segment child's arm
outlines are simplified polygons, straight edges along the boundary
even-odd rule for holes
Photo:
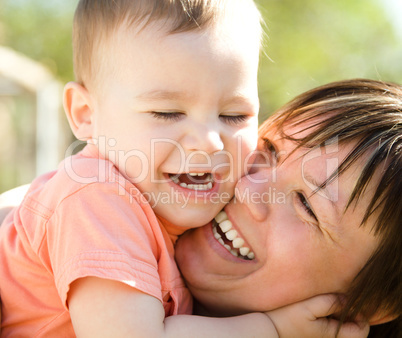
[[[179,337],[275,337],[279,337],[273,322],[276,326],[282,337],[291,337],[296,332],[298,337],[334,337],[336,329],[335,325],[325,325],[321,320],[315,320],[321,315],[311,316],[317,306],[313,301],[307,306],[302,302],[267,313],[273,316],[273,321],[264,313],[254,313],[235,317],[223,318],[215,318],[185,315],[179,315],[165,318],[163,306],[160,301],[129,286],[119,282],[93,277],[87,277],[73,282],[68,298],[70,313],[75,331],[78,337],[162,337],[166,336]],[[340,337],[349,333],[348,337],[365,337],[363,330],[359,328],[345,331],[343,326]],[[329,300],[327,296],[324,302],[319,303],[318,308],[328,310]]]
[[[77,337],[166,337],[243,337],[247,336],[264,337],[278,337],[272,322],[266,314],[258,313],[229,318],[215,318],[187,315],[179,315],[166,318],[162,304],[159,300],[122,283],[94,277],[87,277],[74,282],[68,295],[68,303],[73,326]]]

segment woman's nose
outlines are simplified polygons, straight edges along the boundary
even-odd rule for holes
[[[271,205],[271,201],[272,183],[271,176],[268,170],[259,169],[261,170],[255,170],[251,175],[250,173],[242,177],[237,183],[235,191],[236,203],[244,204],[248,209],[251,215],[256,221],[261,222],[265,220],[268,216]]]

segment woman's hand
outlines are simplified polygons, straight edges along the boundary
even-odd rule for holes
[[[339,326],[339,320],[329,317],[340,310],[339,298],[335,295],[326,294],[328,295],[319,295],[303,301],[296,303],[274,310],[267,312],[267,314],[271,319],[275,326],[278,333],[279,337],[304,337],[308,338],[315,337],[335,337]],[[369,332],[369,326],[367,322],[357,321],[355,322],[345,322],[340,327],[337,337],[358,338],[367,337]]]

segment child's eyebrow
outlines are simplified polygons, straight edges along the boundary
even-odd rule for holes
[[[253,102],[250,97],[240,94],[224,99],[221,103],[223,105],[228,105],[232,104],[236,105],[236,104],[240,105],[244,105],[245,104],[249,105],[253,104]]]
[[[188,95],[182,92],[175,91],[157,90],[154,90],[142,93],[141,93],[135,96],[136,99],[145,100],[143,101],[158,100],[166,100],[170,101],[177,100],[181,100],[188,99]]]
[[[165,101],[183,101],[192,99],[188,93],[178,91],[160,90],[153,90],[151,91],[144,92],[135,96],[135,99],[146,101],[152,101],[156,100]],[[232,104],[245,105],[243,104],[251,105],[252,103],[249,97],[239,94],[228,98],[224,98],[221,103],[223,105],[228,105]]]

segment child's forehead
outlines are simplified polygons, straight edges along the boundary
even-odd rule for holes
[[[233,20],[224,20],[224,19],[213,24],[193,30],[178,32],[171,32],[172,25],[169,21],[163,20],[159,20],[151,22],[141,22],[134,25],[127,21],[123,23],[113,31],[112,35],[105,37],[99,36],[98,45],[103,59],[109,55],[115,54],[118,48],[124,48],[142,41],[152,42],[152,44],[147,43],[148,47],[160,53],[162,48],[167,46],[171,47],[178,43],[180,45],[184,44],[189,46],[203,44],[214,51],[224,48],[239,56],[247,54],[259,55],[260,45],[260,37],[258,28],[254,23],[243,27]]]
[[[153,33],[156,31],[160,32],[161,37],[183,33],[190,32],[196,35],[207,35],[219,33],[231,36],[241,36],[248,35],[249,39],[253,37],[260,41],[262,37],[261,15],[252,0],[235,0],[234,2],[222,1],[212,1],[210,5],[205,5],[204,8],[211,7],[211,11],[203,9],[204,13],[198,13],[198,17],[192,17],[191,14],[186,14],[184,21],[183,13],[176,14],[172,13],[147,14],[143,15],[135,13],[129,13],[121,19],[110,25],[102,25],[99,29],[98,37],[100,43],[109,38],[120,34],[127,29],[135,33],[145,32],[149,31]]]
[[[223,51],[232,55],[232,59],[237,58],[237,62],[242,62],[251,68],[258,67],[258,62],[261,44],[261,27],[257,10],[247,15],[239,10],[232,9],[223,15],[219,15],[213,20],[205,21],[203,25],[193,27],[189,26],[184,29],[176,31],[173,29],[178,26],[174,18],[157,17],[152,20],[146,17],[138,21],[128,15],[122,20],[106,27],[99,27],[100,29],[93,37],[91,47],[91,62],[86,73],[84,64],[88,65],[88,61],[81,58],[82,62],[78,65],[85,77],[86,84],[93,83],[93,87],[97,87],[96,83],[110,71],[114,72],[119,70],[126,65],[134,65],[128,58],[135,48],[135,54],[141,53],[141,46],[136,47],[137,42],[143,43],[147,39],[153,43],[144,43],[148,50],[158,53],[163,53],[163,48],[174,49],[176,43],[179,48],[192,48],[204,45],[203,53],[211,52],[222,59]],[[234,2],[248,2],[248,0],[237,0]],[[191,62],[190,58],[184,62]],[[125,60],[126,62],[122,63],[118,61]]]

